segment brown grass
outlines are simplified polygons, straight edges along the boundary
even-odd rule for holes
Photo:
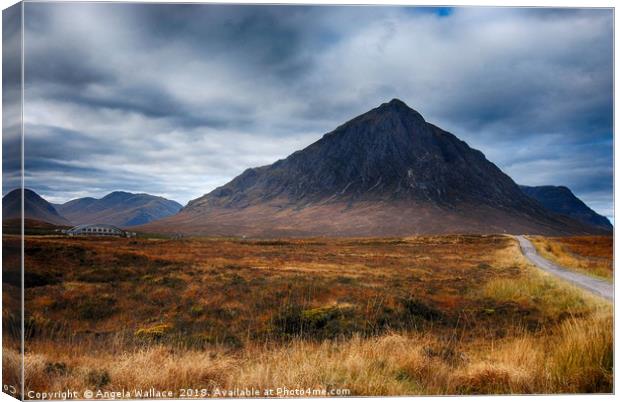
[[[434,236],[402,239],[371,239],[246,241],[206,239],[181,240],[28,238],[26,254],[32,285],[26,289],[27,327],[26,390],[39,390],[68,388],[114,390],[156,387],[176,391],[180,388],[231,389],[237,388],[348,389],[351,395],[479,394],[512,393],[612,392],[612,306],[551,278],[528,266],[513,239],[501,236]],[[6,347],[4,363],[10,370],[17,360]]]
[[[279,388],[346,389],[353,395],[475,394],[597,392],[610,392],[612,381],[612,335],[610,314],[602,313],[587,319],[572,319],[561,326],[556,332],[537,337],[527,333],[493,342],[446,343],[429,334],[406,334],[388,333],[378,337],[364,338],[357,336],[344,340],[309,341],[297,340],[275,348],[254,344],[234,353],[217,347],[203,352],[192,350],[174,350],[163,345],[154,345],[129,352],[122,350],[93,351],[78,347],[61,352],[50,345],[28,355],[26,369],[26,389],[91,389],[98,386],[105,390],[114,390],[152,387],[174,390],[191,387],[229,389],[253,387],[259,389]],[[58,371],[49,370],[59,360],[66,369]],[[103,372],[110,382],[96,384]]]
[[[566,268],[584,273],[610,281],[613,280],[613,237],[607,236],[553,237],[555,238],[536,236],[529,237],[540,254],[546,258]]]

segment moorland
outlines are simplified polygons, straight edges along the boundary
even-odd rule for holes
[[[251,240],[219,238],[76,238],[30,235],[25,240],[25,294],[25,390],[62,389],[98,389],[106,391],[152,387],[167,389],[303,388],[349,391],[349,395],[501,394],[613,392],[613,320],[611,304],[536,270],[522,255],[514,238],[502,235],[453,235],[392,238],[339,238]],[[577,256],[582,242],[595,242],[597,249],[611,246],[604,237],[566,238]],[[9,344],[4,349],[5,374],[16,373],[20,357]],[[5,329],[16,323],[14,300],[5,297],[3,315]],[[19,236],[4,235],[5,258],[20,248]],[[5,290],[11,287],[12,274],[5,270]],[[16,266],[5,259],[5,267]]]

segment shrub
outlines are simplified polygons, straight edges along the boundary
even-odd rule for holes
[[[45,370],[46,374],[51,375],[65,375],[68,373],[68,369],[66,363],[62,362],[57,362],[53,363],[50,362],[46,363]]]
[[[115,307],[116,299],[108,295],[103,295],[84,299],[77,304],[77,310],[79,318],[89,320],[99,320],[107,318],[113,315],[116,311]]]
[[[229,284],[232,286],[242,286],[246,284],[246,280],[241,276],[235,273],[230,277]]]
[[[303,324],[301,316],[302,308],[297,305],[289,305],[277,313],[273,320],[276,330],[283,335],[301,335],[303,328]]]
[[[130,267],[109,266],[97,266],[89,269],[85,269],[80,271],[75,274],[75,279],[82,282],[91,283],[113,283],[130,280],[138,277],[136,271]]]
[[[37,314],[32,315],[26,315],[24,322],[24,338],[31,338],[37,336],[43,336],[48,335],[52,333],[57,333],[63,327],[63,323],[60,321],[51,320],[51,319],[43,315]],[[21,328],[20,331],[21,334]]]
[[[492,266],[490,264],[486,263],[479,263],[477,266],[478,269],[487,270],[492,269]]]
[[[105,370],[93,369],[88,372],[87,377],[87,381],[89,385],[99,388],[103,387],[107,385],[111,382],[111,378],[109,373]]]
[[[204,350],[207,346],[214,345],[218,342],[212,335],[204,334],[191,334],[185,337],[185,344],[188,348],[193,349]]]
[[[347,284],[345,285],[357,283],[356,282],[356,280],[354,277],[344,276],[338,276],[336,279],[337,282],[341,284]]]
[[[428,321],[437,321],[443,319],[443,314],[437,309],[431,306],[418,299],[414,298],[409,298],[401,301],[404,309],[405,317],[407,319],[415,321],[421,319]]]
[[[204,307],[199,305],[193,305],[190,310],[190,314],[195,317],[202,315],[204,311]]]
[[[160,279],[160,281],[156,281],[156,284],[176,289],[185,287],[186,286],[186,282],[181,278],[174,276],[166,276]]]
[[[10,310],[6,309],[2,313],[2,329],[4,334],[8,337],[15,339],[21,339],[22,335],[24,335],[22,332],[22,323],[21,316],[14,314]],[[24,323],[27,330],[28,322],[28,318]]]
[[[345,308],[337,306],[327,306],[310,309],[303,309],[299,306],[293,305],[278,313],[274,321],[275,327],[281,334],[289,336],[312,337],[310,338],[323,339],[333,338],[342,335],[349,335],[360,331],[355,319],[354,309],[349,308]]]
[[[513,389],[521,389],[523,381],[518,374],[509,368],[484,364],[480,364],[470,368],[465,372],[456,375],[455,388],[459,394],[473,395],[490,394],[500,394],[511,393]]]
[[[28,271],[24,271],[24,286],[27,288],[37,287],[57,284],[61,282],[61,276],[53,272],[49,272],[41,274],[39,273]]]
[[[173,326],[169,324],[159,324],[151,327],[138,329],[134,334],[137,338],[144,340],[159,340],[172,331]]]
[[[244,345],[242,341],[236,336],[232,334],[226,334],[222,340],[222,343],[225,345],[235,349],[239,349],[243,347]]]

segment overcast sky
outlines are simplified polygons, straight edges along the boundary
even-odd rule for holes
[[[612,11],[606,10],[475,8],[332,7],[49,3],[25,3],[25,72],[26,184],[54,203],[82,196],[102,196],[113,190],[152,193],[185,203],[225,183],[249,167],[269,164],[311,143],[344,122],[392,98],[400,98],[426,118],[477,148],[521,185],[566,185],[595,210],[612,218],[612,108]]]

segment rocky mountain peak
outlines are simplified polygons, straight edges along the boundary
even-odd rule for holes
[[[374,110],[385,112],[388,111],[403,114],[407,114],[414,115],[419,118],[423,119],[421,115],[415,110],[410,107],[404,102],[397,98],[395,98],[390,101],[382,104]]]
[[[229,183],[190,203],[188,208],[212,204],[242,207],[277,199],[286,204],[305,205],[320,202],[344,201],[349,203],[367,200],[413,200],[452,205],[466,201],[487,204],[512,205],[521,203],[529,208],[533,202],[524,196],[513,181],[485,158],[482,153],[469,147],[465,142],[429,123],[417,112],[398,99],[394,99],[346,122],[307,147],[272,165],[248,170]]]

